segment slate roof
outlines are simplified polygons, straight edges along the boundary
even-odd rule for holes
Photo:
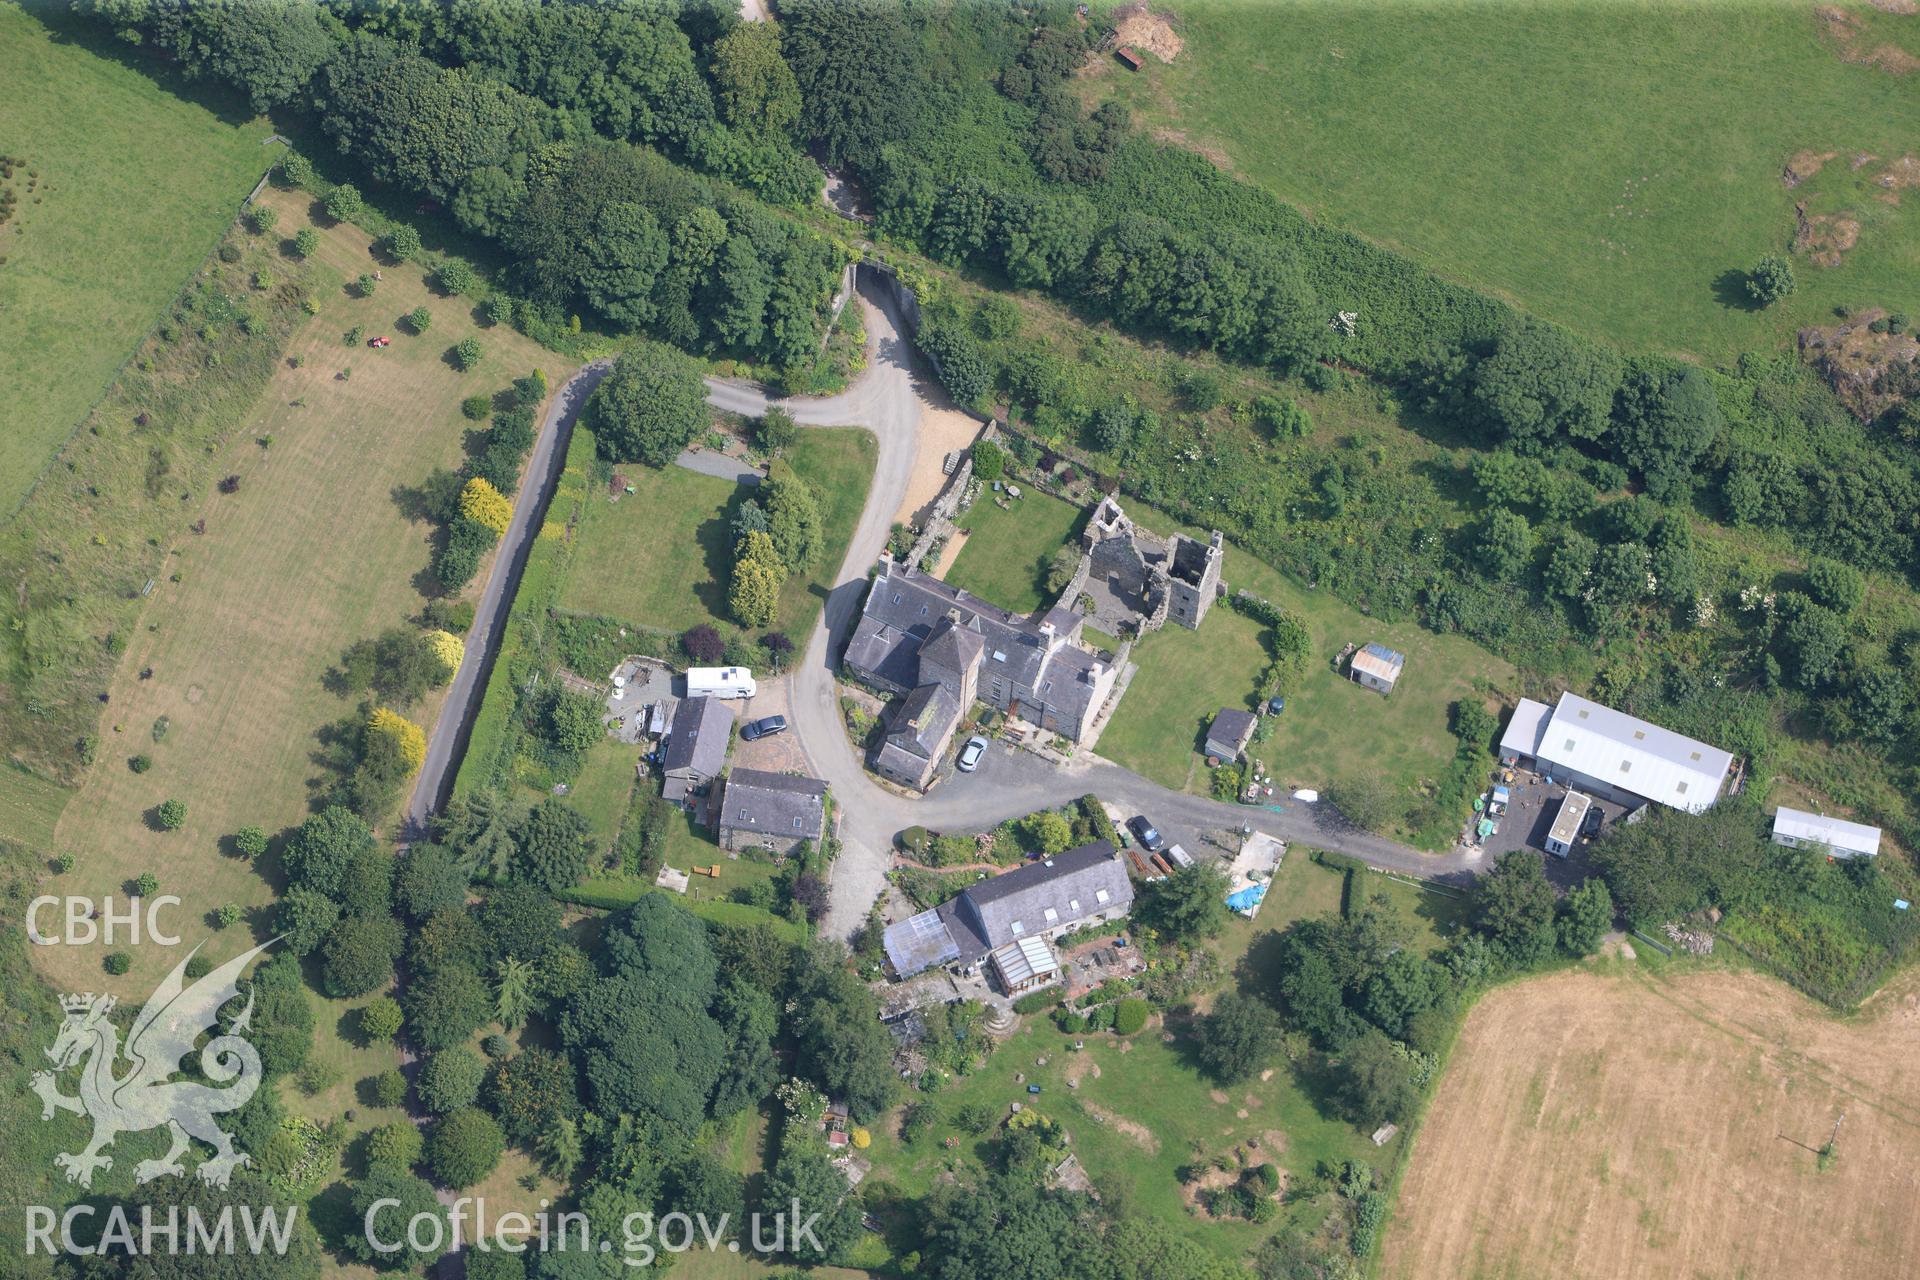
[[[888,734],[888,742],[928,760],[959,712],[955,698],[941,684],[925,684],[913,689],[895,711]]]
[[[1133,888],[1111,842],[1097,841],[977,883],[939,907],[887,927],[882,941],[897,974],[904,978],[934,965],[956,961],[970,964],[995,949],[1026,937],[1036,936],[1101,913],[1131,909]]]
[[[886,736],[880,744],[875,761],[876,767],[896,777],[905,776],[918,785],[925,784],[962,711],[956,691],[942,684],[930,683],[914,688],[895,710]]]
[[[976,696],[1006,708],[1015,696],[1049,704],[1064,722],[1083,724],[1091,719],[1098,690],[1092,669],[1102,660],[1066,640],[1081,619],[1067,611],[1051,610],[1044,620],[1053,622],[1057,638],[1050,643],[1037,622],[991,605],[952,585],[909,569],[884,566],[871,585],[844,658],[847,666],[904,690],[926,683],[919,662],[922,645],[937,642],[928,659],[945,668],[960,669],[951,659],[964,657],[975,643],[966,633],[978,634],[981,688]],[[1007,696],[996,699],[990,694],[996,678],[1002,681]],[[958,613],[959,628],[941,626],[951,613]]]
[[[1236,751],[1243,748],[1257,726],[1257,718],[1251,713],[1242,709],[1221,708],[1214,717],[1207,734],[1208,742],[1234,746]]]
[[[724,765],[730,734],[735,717],[720,699],[702,696],[682,699],[676,708],[667,736],[662,769],[669,774],[687,771],[709,778],[716,776]]]
[[[919,648],[917,658],[920,664],[932,663],[951,671],[963,671],[980,660],[985,649],[985,639],[979,628],[971,623],[957,623],[949,617],[943,617]]]
[[[820,839],[824,824],[826,783],[816,779],[738,767],[728,775],[719,820],[720,827],[787,839]]]
[[[1034,862],[969,887],[959,898],[971,938],[959,938],[964,959],[970,959],[1025,935],[1038,934],[1102,912],[1129,909],[1133,899],[1132,885],[1110,842],[1097,841],[1038,862]],[[977,938],[979,949],[968,952]]]

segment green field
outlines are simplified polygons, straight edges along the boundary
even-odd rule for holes
[[[1323,787],[1332,780],[1374,770],[1406,788],[1443,770],[1456,745],[1448,730],[1448,706],[1457,699],[1475,695],[1476,680],[1502,687],[1513,679],[1512,667],[1460,636],[1435,634],[1411,622],[1386,623],[1366,617],[1325,591],[1309,590],[1229,543],[1223,577],[1231,590],[1250,590],[1300,617],[1314,637],[1314,658],[1273,724],[1272,734],[1251,751],[1285,785]],[[1144,638],[1132,652],[1140,670],[1096,748],[1101,754],[1168,786],[1205,788],[1204,761],[1196,752],[1206,721],[1223,706],[1249,708],[1257,677],[1267,660],[1261,627],[1222,604],[1213,609],[1196,632],[1170,625]],[[1376,695],[1333,672],[1330,662],[1344,644],[1378,641],[1407,654],[1405,673],[1392,696]],[[1165,532],[1175,527],[1161,514],[1136,504],[1128,510],[1143,527]]]
[[[1169,65],[1152,58],[1138,76],[1107,66],[1084,84],[1089,95],[1119,94],[1142,124],[1325,219],[1406,251],[1439,272],[1634,349],[1680,351],[1722,362],[1743,349],[1779,344],[1844,303],[1920,310],[1920,192],[1904,191],[1895,207],[1867,180],[1915,149],[1913,78],[1842,60],[1887,45],[1920,55],[1920,16],[1879,12],[1863,0],[1840,0],[1852,31],[1830,34],[1812,4],[1749,2],[1691,5],[1634,0],[1605,3],[1313,3],[1285,0],[1254,6],[1207,0],[1173,10],[1184,48]],[[1781,306],[1761,314],[1728,297],[1724,275],[1789,246],[1799,199],[1814,213],[1853,212],[1863,224],[1858,246],[1830,271],[1796,258],[1801,290]],[[1838,153],[1816,181],[1792,191],[1781,180],[1789,158],[1805,150]],[[1860,152],[1879,158],[1853,171],[1848,160]]]
[[[559,593],[559,607],[575,612],[597,614],[669,632],[727,619],[727,587],[732,559],[731,514],[748,491],[731,482],[673,466],[656,469],[635,464],[619,468],[633,492],[610,502],[603,495],[586,500],[566,580]],[[790,578],[783,589],[774,627],[802,645],[836,575],[871,481],[876,452],[874,438],[862,429],[806,430],[787,456],[795,472],[814,489],[826,531],[825,549],[810,574]]]
[[[182,96],[116,56],[96,56],[89,45],[102,37],[48,17],[45,22],[10,3],[0,3],[0,152],[23,164],[0,187],[11,187],[19,200],[15,217],[0,226],[0,395],[9,428],[0,437],[0,512],[10,514],[139,339],[215,241],[280,148],[261,146],[271,129]]]
[[[195,920],[228,901],[249,909],[266,905],[275,890],[249,862],[223,853],[220,840],[246,824],[274,831],[301,821],[333,776],[315,764],[323,730],[357,711],[355,702],[327,689],[324,677],[350,643],[406,621],[423,603],[417,584],[430,563],[433,528],[404,499],[405,490],[463,457],[462,396],[499,387],[552,358],[523,335],[496,328],[479,335],[489,354],[481,372],[462,376],[441,359],[448,344],[479,330],[466,311],[429,291],[421,265],[388,266],[378,295],[359,299],[339,286],[373,261],[368,236],[350,223],[319,229],[319,247],[310,262],[295,265],[261,237],[250,237],[235,279],[263,269],[310,288],[319,314],[297,322],[256,402],[212,460],[215,475],[235,476],[235,493],[195,487],[193,506],[169,500],[155,521],[174,543],[141,608],[102,706],[89,698],[82,709],[99,719],[100,754],[59,819],[52,847],[77,856],[69,891],[104,896],[147,870],[186,901]],[[99,980],[98,948],[46,948],[35,960],[67,990]],[[152,375],[128,370],[109,403],[163,403],[132,395],[192,350],[185,337],[171,348],[162,338],[141,349],[158,363]],[[266,197],[286,235],[307,224],[305,197],[276,189]],[[142,815],[168,796],[185,800],[190,810],[181,831],[157,832]],[[164,954],[141,948],[121,991],[152,983]],[[418,304],[436,312],[431,336],[410,337],[392,322]],[[109,448],[115,435],[84,436],[75,490],[103,464],[84,450]],[[393,331],[392,346],[378,351],[342,343],[345,330]],[[435,693],[403,713],[430,729],[442,696]],[[107,554],[70,532],[74,573],[91,569],[82,553]],[[59,516],[84,526],[89,508],[76,501]],[[150,756],[150,770],[133,772],[135,755]],[[51,538],[65,526],[44,522],[41,536]],[[201,376],[195,360],[182,380]]]
[[[1053,602],[1044,590],[1047,568],[1056,550],[1074,538],[1086,514],[1081,508],[1045,494],[1024,489],[1021,499],[1008,499],[1009,507],[998,507],[991,492],[985,492],[955,522],[970,532],[944,580],[1007,610],[1024,614],[1038,611]]]

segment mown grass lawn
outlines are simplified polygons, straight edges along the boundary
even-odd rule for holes
[[[4,185],[19,198],[14,217],[0,228],[0,399],[8,428],[0,436],[0,513],[10,514],[137,341],[215,242],[252,186],[282,150],[261,145],[272,129],[242,108],[214,109],[126,61],[110,37],[41,3],[32,12],[0,3],[0,152],[20,162]]]
[[[1220,708],[1251,709],[1255,679],[1267,660],[1260,624],[1218,605],[1210,612],[1197,633],[1172,624],[1142,639],[1131,652],[1138,669],[1113,720],[1097,743],[1097,752],[1167,786],[1206,791],[1205,760],[1198,752],[1207,725]]]
[[[1476,681],[1502,688],[1513,680],[1512,666],[1460,637],[1434,634],[1411,622],[1385,623],[1366,617],[1327,592],[1310,590],[1229,543],[1223,575],[1231,590],[1247,589],[1298,616],[1313,635],[1315,656],[1266,737],[1254,744],[1251,753],[1288,787],[1319,787],[1364,771],[1376,771],[1404,788],[1443,774],[1456,748],[1448,727],[1448,707],[1457,699],[1477,696]],[[1133,652],[1140,669],[1097,749],[1102,754],[1168,786],[1205,788],[1204,760],[1196,751],[1206,721],[1222,706],[1250,708],[1256,680],[1267,659],[1259,626],[1219,602],[1196,632],[1170,625],[1144,638]],[[1330,663],[1344,644],[1378,641],[1407,654],[1406,670],[1393,695],[1382,697],[1333,672]],[[1128,510],[1142,526],[1164,533],[1176,527],[1166,516],[1137,503]]]
[[[990,488],[955,523],[971,531],[944,580],[1004,609],[1023,614],[1038,611],[1053,602],[1044,589],[1047,570],[1057,550],[1075,539],[1086,515],[1083,509],[1060,499],[1022,487],[1022,498],[1008,500],[1008,508],[999,507]]]
[[[1223,973],[1235,973],[1257,937],[1265,932],[1282,930],[1297,920],[1340,910],[1342,894],[1342,874],[1313,862],[1310,849],[1302,845],[1290,845],[1270,883],[1258,916],[1251,920],[1234,913],[1220,936],[1208,945],[1220,960]]]
[[[493,391],[542,364],[560,381],[552,356],[510,329],[478,329],[465,306],[429,291],[419,265],[387,266],[374,298],[352,297],[340,283],[376,266],[365,232],[345,225],[322,228],[313,273],[319,313],[294,331],[287,354],[249,418],[222,454],[221,471],[239,477],[236,493],[202,493],[180,513],[172,576],[156,582],[102,707],[100,755],[55,827],[54,847],[77,857],[64,892],[120,896],[125,882],[150,870],[195,923],[225,902],[262,909],[275,893],[263,871],[222,851],[221,840],[247,824],[274,831],[299,823],[334,776],[317,761],[321,730],[356,713],[357,702],[328,692],[322,680],[349,644],[418,614],[433,530],[414,510],[406,491],[464,456],[463,396]],[[36,948],[38,964],[62,990],[99,989],[101,948]],[[112,989],[145,992],[164,969],[166,948],[133,948],[135,968]],[[475,332],[488,355],[478,371],[463,376],[441,358],[451,343]],[[280,211],[280,236],[307,225],[307,197],[277,190],[265,198]],[[169,796],[187,802],[188,818],[179,832],[157,832],[144,815]],[[342,334],[355,326],[394,337],[384,351],[344,345]],[[428,335],[410,336],[394,320],[419,304],[435,316]],[[442,695],[401,710],[430,728]],[[149,755],[150,770],[132,773],[129,759]],[[185,528],[203,515],[204,535]]]
[[[1415,943],[1431,953],[1443,949],[1458,929],[1468,922],[1472,914],[1471,899],[1440,889],[1428,889],[1380,874],[1362,873],[1356,881],[1355,890],[1366,897],[1385,896],[1403,921],[1411,927]]]
[[[578,775],[572,782],[567,801],[590,821],[596,837],[603,846],[611,842],[621,827],[636,780],[640,749],[607,736],[589,749]]]
[[[675,466],[656,469],[636,464],[616,468],[636,491],[611,502],[602,497],[588,500],[559,602],[562,609],[617,618],[638,625],[675,633],[702,623],[722,623],[728,619],[727,592],[733,556],[732,514],[752,490]],[[871,481],[877,448],[871,433],[849,427],[805,431],[787,456],[796,473],[811,486],[820,505],[827,537],[819,561],[808,573],[791,577],[783,588],[774,627],[802,645],[833,583]]]
[[[1105,68],[1087,91],[1121,96],[1145,128],[1160,129],[1320,217],[1404,250],[1435,270],[1632,349],[1688,352],[1722,362],[1744,349],[1785,344],[1799,326],[1822,321],[1835,305],[1869,302],[1920,311],[1920,199],[1885,205],[1862,180],[1913,149],[1912,78],[1846,62],[1814,5],[1743,2],[1691,6],[1655,0],[1579,5],[1533,0],[1502,4],[1339,5],[1292,0],[1253,6],[1206,0],[1176,8],[1184,49],[1171,65],[1152,60],[1140,75]],[[1854,211],[1864,223],[1859,245],[1833,270],[1797,258],[1800,292],[1768,312],[1748,311],[1722,277],[1787,248],[1796,233],[1795,202],[1805,198],[1812,212]],[[1886,44],[1920,55],[1920,18],[1878,11],[1865,0],[1840,0],[1862,51]],[[1789,190],[1781,180],[1786,161],[1807,150],[1838,153],[1820,184]],[[1858,152],[1880,159],[1852,173],[1847,159]]]

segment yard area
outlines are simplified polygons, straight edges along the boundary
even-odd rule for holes
[[[1888,1179],[1920,1161],[1920,1129],[1912,1102],[1920,1088],[1920,1065],[1911,1051],[1917,984],[1909,971],[1856,1020],[1838,1021],[1780,983],[1749,973],[1701,972],[1664,975],[1618,966],[1547,976],[1494,990],[1471,1012],[1413,1147],[1396,1214],[1385,1231],[1381,1275],[1393,1280],[1432,1276],[1541,1276],[1614,1280],[1705,1274],[1763,1277],[1903,1274],[1920,1246],[1920,1203]],[[1844,1114],[1830,1168],[1821,1171],[1818,1153]]]
[[[1409,253],[1435,271],[1636,350],[1688,352],[1721,363],[1747,347],[1778,346],[1843,303],[1920,310],[1920,230],[1911,193],[1890,205],[1862,181],[1912,150],[1911,77],[1861,64],[1873,49],[1920,56],[1920,18],[1894,4],[1839,0],[1837,22],[1825,6],[1767,4],[1681,5],[1662,0],[1575,6],[1536,0],[1498,5],[1424,4],[1393,9],[1289,1],[1252,7],[1210,0],[1179,6],[1174,26],[1185,46],[1170,64],[1151,57],[1137,76],[1106,62],[1081,84],[1090,98],[1118,96],[1146,129],[1174,138],[1323,219]],[[1800,291],[1767,311],[1750,310],[1728,277],[1794,240],[1798,200],[1814,214],[1849,213],[1863,223],[1858,244],[1832,269],[1796,254]],[[1836,155],[1819,182],[1789,189],[1782,170],[1799,152]],[[1850,170],[1854,154],[1883,162]]]
[[[1047,571],[1057,549],[1075,540],[1086,514],[1081,508],[1057,498],[1022,487],[1022,498],[1008,500],[1008,508],[998,506],[990,489],[983,491],[972,507],[958,517],[955,524],[971,531],[944,577],[947,582],[1014,613],[1031,614],[1053,603],[1044,590]]]
[[[732,512],[751,491],[730,482],[673,466],[657,469],[635,464],[618,468],[635,491],[615,501],[589,496],[559,600],[560,607],[676,633],[701,623],[721,623],[727,618],[727,591],[733,555]],[[863,429],[806,429],[787,456],[797,474],[811,485],[822,510],[827,545],[810,573],[789,579],[782,591],[775,627],[802,646],[831,586],[871,482],[876,453],[874,438]]]
[[[34,12],[0,3],[0,81],[6,98],[0,150],[17,161],[12,177],[0,182],[19,198],[13,218],[0,226],[0,398],[7,407],[8,430],[0,437],[0,510],[9,516],[136,343],[215,242],[252,186],[283,149],[261,146],[271,127],[248,119],[243,103],[220,111],[123,61],[106,35],[48,5],[33,5]]]
[[[1432,634],[1412,622],[1384,623],[1364,616],[1329,593],[1309,590],[1229,543],[1223,575],[1230,590],[1247,589],[1299,617],[1314,638],[1314,658],[1267,736],[1250,749],[1288,787],[1318,786],[1365,771],[1376,772],[1403,788],[1443,774],[1456,749],[1448,727],[1448,707],[1454,700],[1476,695],[1476,681],[1502,687],[1514,678],[1511,666],[1461,637]],[[1196,751],[1206,722],[1220,707],[1250,708],[1256,680],[1267,660],[1259,626],[1222,603],[1215,605],[1196,632],[1172,624],[1146,637],[1132,652],[1140,669],[1098,747],[1100,753],[1165,785],[1205,790],[1204,760]],[[1372,693],[1331,670],[1331,661],[1345,643],[1377,641],[1406,654],[1405,672],[1391,696]],[[1164,534],[1176,527],[1163,515],[1137,504],[1128,510],[1142,526]]]
[[[286,356],[251,415],[225,448],[219,468],[239,478],[236,493],[196,493],[197,505],[181,512],[170,577],[159,579],[132,633],[103,707],[100,756],[60,818],[53,846],[78,858],[64,892],[122,895],[124,882],[151,870],[164,892],[181,893],[194,923],[225,902],[261,909],[272,899],[272,887],[250,864],[223,853],[220,841],[245,825],[276,831],[301,821],[331,774],[316,761],[322,729],[354,713],[356,703],[329,692],[321,682],[347,645],[416,615],[433,532],[405,495],[435,468],[459,464],[467,429],[459,400],[545,365],[557,386],[567,372],[530,340],[501,327],[479,331],[462,303],[430,292],[418,265],[387,266],[374,298],[354,298],[341,283],[375,266],[365,232],[344,224],[322,229],[314,267],[318,313],[294,332]],[[36,948],[39,964],[60,990],[99,989],[101,948]],[[450,344],[477,331],[487,356],[479,371],[462,376],[441,358]],[[135,969],[113,989],[147,991],[166,958],[163,948],[135,948]],[[307,197],[274,191],[282,236],[307,225]],[[187,802],[182,830],[157,832],[143,816],[169,796]],[[342,333],[353,326],[393,334],[393,346],[377,351],[343,344]],[[431,333],[416,338],[393,320],[420,304],[435,314]],[[438,710],[438,695],[405,714],[429,726]],[[133,773],[129,759],[150,755],[151,770]],[[194,517],[206,519],[203,536],[185,531]]]

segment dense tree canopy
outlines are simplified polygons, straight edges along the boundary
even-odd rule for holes
[[[1691,365],[1662,368],[1640,364],[1631,370],[1621,388],[1613,426],[1613,446],[1624,462],[1645,477],[1648,494],[1657,500],[1668,501],[1683,497],[1692,484],[1696,462],[1724,427],[1724,416],[1707,376]]]
[[[289,841],[284,856],[286,870],[291,883],[338,899],[344,887],[349,868],[356,857],[375,846],[371,829],[359,818],[343,807],[331,806],[305,820]]]
[[[1553,923],[1556,895],[1545,877],[1542,855],[1524,848],[1504,854],[1476,886],[1474,900],[1476,926],[1519,967],[1537,963],[1549,953],[1554,943]]]
[[[518,833],[515,853],[510,864],[510,874],[516,879],[552,891],[569,888],[584,875],[594,848],[591,825],[577,809],[559,798],[549,797],[533,808]]]
[[[1136,914],[1141,923],[1153,928],[1172,941],[1190,943],[1214,936],[1225,926],[1230,915],[1225,903],[1227,885],[1225,875],[1214,862],[1204,861],[1175,871],[1172,875],[1144,886]]]
[[[1559,327],[1531,320],[1513,325],[1500,335],[1490,356],[1480,363],[1474,375],[1473,392],[1479,408],[1498,437],[1523,450],[1539,450],[1564,438],[1586,441],[1600,440],[1607,428],[1622,373],[1617,359],[1603,349],[1580,340]]]
[[[796,977],[795,1007],[790,1021],[797,1044],[797,1069],[833,1096],[845,1099],[854,1118],[869,1119],[878,1115],[892,1100],[897,1082],[892,1068],[893,1042],[878,1018],[877,1000],[869,988],[847,969],[833,948],[824,947],[810,957],[802,973]]]
[[[667,466],[709,421],[704,387],[698,366],[686,357],[661,346],[649,344],[624,351],[590,398],[584,423],[593,433],[601,455],[611,461],[640,461],[655,466]]]
[[[672,988],[655,985],[636,971],[598,980],[562,1018],[561,1029],[567,1045],[580,1064],[593,1110],[607,1116],[631,1111],[653,1116],[677,1132],[690,1135],[705,1120],[728,1046],[718,1023],[701,1007],[679,998]]]

